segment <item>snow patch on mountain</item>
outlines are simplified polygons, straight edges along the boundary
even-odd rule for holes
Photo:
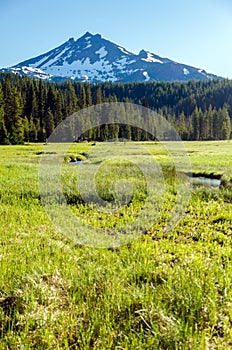
[[[91,43],[88,43],[86,47],[84,48],[85,50],[91,47],[92,46]]]
[[[190,73],[188,69],[184,68],[183,67],[183,71],[184,75],[189,75]]]
[[[107,56],[108,52],[106,51],[105,47],[102,47],[97,51],[94,53],[98,54],[100,59],[105,58],[103,57]]]
[[[149,52],[147,52],[147,58],[142,58],[143,61],[148,62],[154,62],[158,63],[163,64],[163,62],[161,60],[157,59]]]
[[[47,68],[52,66],[55,62],[56,64],[61,66],[62,65],[59,61],[60,57],[64,55],[68,50],[68,48],[66,48],[63,50],[57,55],[53,58],[49,59],[47,63],[43,64],[39,64],[42,66],[43,66],[44,69],[48,69]],[[38,63],[35,65],[38,66]]]
[[[150,78],[147,72],[145,71],[144,70],[143,74],[145,78],[145,81],[149,81],[150,79]]]
[[[26,71],[33,72],[41,74],[45,74],[44,73],[41,69],[29,67],[24,66],[23,65],[22,70],[26,72]]]
[[[79,75],[85,76],[83,75],[88,76],[88,80],[94,79],[98,79],[101,75],[102,70],[106,74],[110,74],[110,78],[115,78],[112,74],[112,68],[110,64],[109,65],[107,61],[103,60],[92,63],[91,62],[89,57],[86,58],[86,59],[74,61],[73,63],[69,64],[66,62],[63,63],[62,67],[56,66],[49,67],[49,71],[54,75],[65,76],[63,77],[73,75],[78,77]]]
[[[11,69],[12,72],[16,74],[21,74],[28,75],[28,76],[37,78],[45,80],[50,80],[52,77],[52,75],[47,73],[40,69],[26,66],[21,66],[23,67],[16,67]]]
[[[33,67],[38,67],[44,63],[49,57],[49,55],[48,55],[46,56],[45,56],[41,59],[38,61],[35,62],[37,63],[31,63],[30,66]]]
[[[123,53],[127,55],[131,55],[133,53],[131,53],[124,48],[120,46],[118,46],[118,49]]]
[[[117,66],[122,68],[123,67],[126,65],[127,61],[127,57],[122,57],[121,59],[117,60],[114,64],[114,65],[118,65]]]

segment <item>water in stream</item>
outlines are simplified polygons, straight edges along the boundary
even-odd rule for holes
[[[202,185],[202,186],[218,188],[219,189],[221,182],[221,180],[219,179],[214,179],[207,177],[200,176],[198,177],[192,177],[192,184],[195,185]]]

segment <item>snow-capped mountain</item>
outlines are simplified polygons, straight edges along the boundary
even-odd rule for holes
[[[99,82],[111,81],[116,82],[162,81],[176,81],[205,80],[217,78],[217,76],[206,72],[205,70],[186,65],[175,62],[167,58],[160,57],[148,51],[142,50],[137,54],[127,51],[126,49],[103,38],[99,34],[93,35],[88,32],[85,35],[76,40],[72,38],[58,47],[46,53],[34,58],[27,60],[9,68],[2,69],[1,71],[9,71],[35,78],[43,79],[51,81],[63,81],[69,79],[76,81]]]

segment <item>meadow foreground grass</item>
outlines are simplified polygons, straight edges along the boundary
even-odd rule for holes
[[[176,189],[173,179],[173,166],[167,153],[159,144],[151,143],[145,144],[160,165],[164,174],[166,188],[159,214],[145,234],[125,245],[115,248],[93,248],[76,243],[56,228],[42,205],[38,180],[39,161],[44,150],[43,145],[0,146],[0,349],[142,349],[232,349],[232,211],[230,182],[232,165],[232,143],[225,141],[215,142],[191,142],[186,145],[194,172],[222,175],[225,186],[221,190],[201,187],[193,188],[190,199],[183,216],[171,232],[164,229],[175,201]],[[63,189],[69,208],[85,223],[97,228],[111,229],[131,221],[141,209],[146,198],[146,187],[141,172],[133,170],[127,163],[114,160],[107,169],[100,165],[96,178],[98,191],[104,200],[111,201],[115,198],[114,183],[118,178],[122,181],[126,179],[134,183],[135,192],[132,198],[116,212],[100,211],[96,206],[81,200],[81,196],[75,186],[77,173],[75,166],[64,162],[62,169]],[[70,155],[83,155],[86,163],[101,164],[101,153],[93,150],[92,145],[84,144],[74,144],[69,151]]]

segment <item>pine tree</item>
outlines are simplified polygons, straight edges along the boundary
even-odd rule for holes
[[[18,90],[14,89],[13,94],[14,100],[13,98],[14,106],[14,113],[12,117],[13,121],[12,128],[12,134],[10,138],[10,142],[13,144],[22,144],[24,141],[24,131],[25,125],[24,127],[25,122],[22,117],[22,112],[23,108],[21,98],[20,92],[18,92],[16,91]]]
[[[5,125],[4,114],[4,98],[1,83],[0,86],[0,144],[6,144],[8,143],[7,130]]]
[[[199,115],[199,111],[197,107],[196,106],[191,116],[191,120],[192,128],[193,130],[191,139],[194,140],[198,141],[200,138],[200,124]]]
[[[24,141],[25,141],[29,142],[30,138],[29,140],[29,121],[27,117],[24,117],[23,121],[24,127]]]
[[[204,115],[200,107],[198,112],[199,112],[198,118],[199,122],[199,140],[203,140],[204,124]]]
[[[86,108],[87,106],[86,94],[84,85],[82,84],[80,88],[80,91],[79,104],[80,109]]]
[[[32,117],[30,118],[29,127],[29,139],[31,142],[35,142],[38,141],[38,136],[39,126],[36,127],[36,126]],[[38,121],[39,123],[39,120]]]
[[[54,123],[56,128],[62,121],[63,119],[63,111],[62,113],[63,105],[63,100],[62,95],[60,91],[56,91],[55,94],[55,101],[53,115],[54,113]]]
[[[65,118],[72,115],[74,113],[78,111],[78,102],[74,87],[73,86],[71,82],[67,82],[65,88],[64,98],[65,110],[66,114]]]
[[[95,106],[97,104],[101,104],[103,99],[101,88],[100,87],[96,90],[94,98],[94,102]]]
[[[105,141],[109,139],[109,133],[108,124],[104,125],[101,125],[100,128],[100,139],[101,141]]]
[[[24,113],[25,115],[28,119],[29,121],[30,116],[34,116],[32,117],[35,118],[38,116],[38,102],[37,97],[35,92],[35,88],[33,83],[32,83],[27,87],[26,94],[24,104]]]
[[[13,87],[13,81],[7,80],[3,86],[3,90],[5,102],[5,124],[8,134],[9,142],[12,144],[19,144],[23,143],[24,137],[24,127],[22,117],[21,118],[23,108],[22,101],[20,93],[14,85]]]
[[[55,114],[56,106],[56,92],[54,83],[51,83],[49,86],[47,96],[46,110],[50,109],[50,111],[54,114]]]
[[[218,110],[214,109],[213,120],[213,139],[217,140],[220,139],[221,139],[221,130],[222,124],[221,117],[222,117],[221,113],[221,109]]]
[[[86,94],[86,103],[89,108],[92,104],[92,96],[90,84],[88,84]]]
[[[41,124],[45,114],[45,106],[47,98],[47,91],[46,86],[40,79],[39,83],[38,90],[37,102],[38,100],[38,117],[40,121]]]
[[[228,106],[224,105],[222,109],[220,109],[219,113],[219,117],[221,122],[221,126],[220,139],[225,140],[226,140],[230,139],[231,127],[230,119],[228,111]]]
[[[183,140],[187,140],[188,138],[188,132],[187,128],[185,115],[184,112],[182,112],[179,117],[178,125],[178,129],[177,129],[180,136]]]
[[[203,139],[206,140],[213,140],[213,109],[211,104],[210,104],[208,109],[206,110],[204,118],[204,128]]]
[[[47,138],[51,135],[55,127],[54,122],[54,116],[50,108],[49,107],[45,117],[45,122],[46,138]]]

